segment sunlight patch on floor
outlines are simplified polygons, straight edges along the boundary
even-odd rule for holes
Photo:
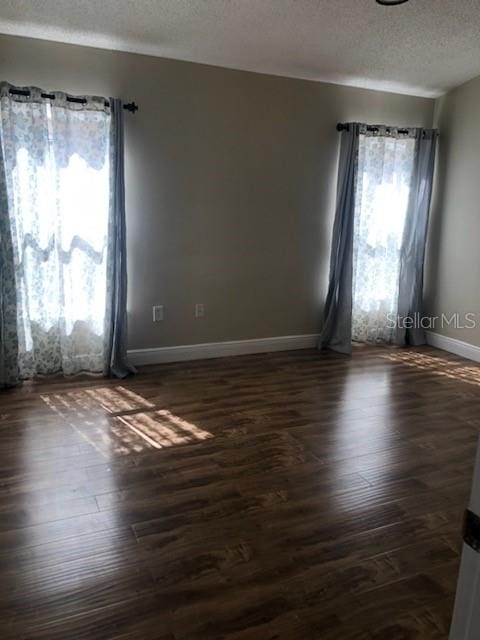
[[[153,408],[154,404],[137,394],[121,386],[114,387],[96,387],[85,389],[45,395],[42,396],[43,401],[52,408],[61,409],[65,411],[73,411],[80,415],[84,412],[100,411],[104,411],[110,414],[122,413],[126,411],[133,411],[142,409]]]
[[[138,454],[146,451],[204,441],[214,435],[165,409],[155,409],[155,405],[141,396],[120,386],[112,388],[108,387],[92,388],[75,391],[41,395],[42,399],[48,407],[60,417],[85,440],[104,456]],[[103,414],[99,420],[98,416],[99,412]]]
[[[150,446],[158,449],[175,445],[185,444],[204,440],[213,437],[211,433],[207,432],[184,420],[166,410],[160,410],[153,413],[139,413],[122,416],[116,418],[117,422],[120,422],[139,436]]]
[[[426,354],[409,351],[400,352],[400,350],[392,353],[384,354],[381,357],[387,360],[400,363],[423,370],[429,371],[433,374],[475,385],[480,385],[480,367],[475,365],[465,365],[462,361],[458,361]]]

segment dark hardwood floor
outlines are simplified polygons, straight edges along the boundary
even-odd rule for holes
[[[480,419],[480,366],[431,348],[413,350],[357,348],[352,358],[310,351],[258,355],[143,368],[138,376],[122,381],[87,378],[32,383],[0,394],[0,635],[2,639],[87,640],[435,640],[447,640],[458,569],[463,511],[467,504]]]

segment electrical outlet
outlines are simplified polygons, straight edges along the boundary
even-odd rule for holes
[[[163,320],[163,305],[157,305],[152,307],[153,317],[153,322],[158,322]]]
[[[197,318],[204,317],[205,315],[205,307],[203,303],[197,303],[195,306],[195,317]]]

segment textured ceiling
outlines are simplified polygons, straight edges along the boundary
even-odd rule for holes
[[[413,0],[396,7],[378,6],[374,0],[0,0],[0,33],[5,33],[134,52],[239,69],[426,96],[437,96],[480,73],[480,0]]]

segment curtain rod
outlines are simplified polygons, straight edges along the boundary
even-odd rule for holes
[[[134,102],[133,102],[123,104],[123,108],[131,113],[135,113],[138,109],[138,105]],[[14,89],[10,89],[9,92],[12,95],[30,96],[30,90]],[[79,98],[71,96],[67,96],[66,99],[69,102],[81,104],[86,104],[87,100],[84,98]],[[55,98],[54,94],[45,93],[41,93],[41,97],[45,99],[54,100]],[[104,103],[107,108],[109,105],[109,101],[106,99]]]
[[[337,123],[336,128],[338,132],[344,131],[344,130],[348,131],[349,127],[350,126],[346,123]],[[366,130],[369,131],[374,132],[378,132],[380,128],[373,126],[366,126]],[[399,128],[401,129],[397,129],[398,133],[403,134],[408,134],[411,132],[407,129],[403,129]],[[389,131],[389,128],[387,127],[386,131]]]

